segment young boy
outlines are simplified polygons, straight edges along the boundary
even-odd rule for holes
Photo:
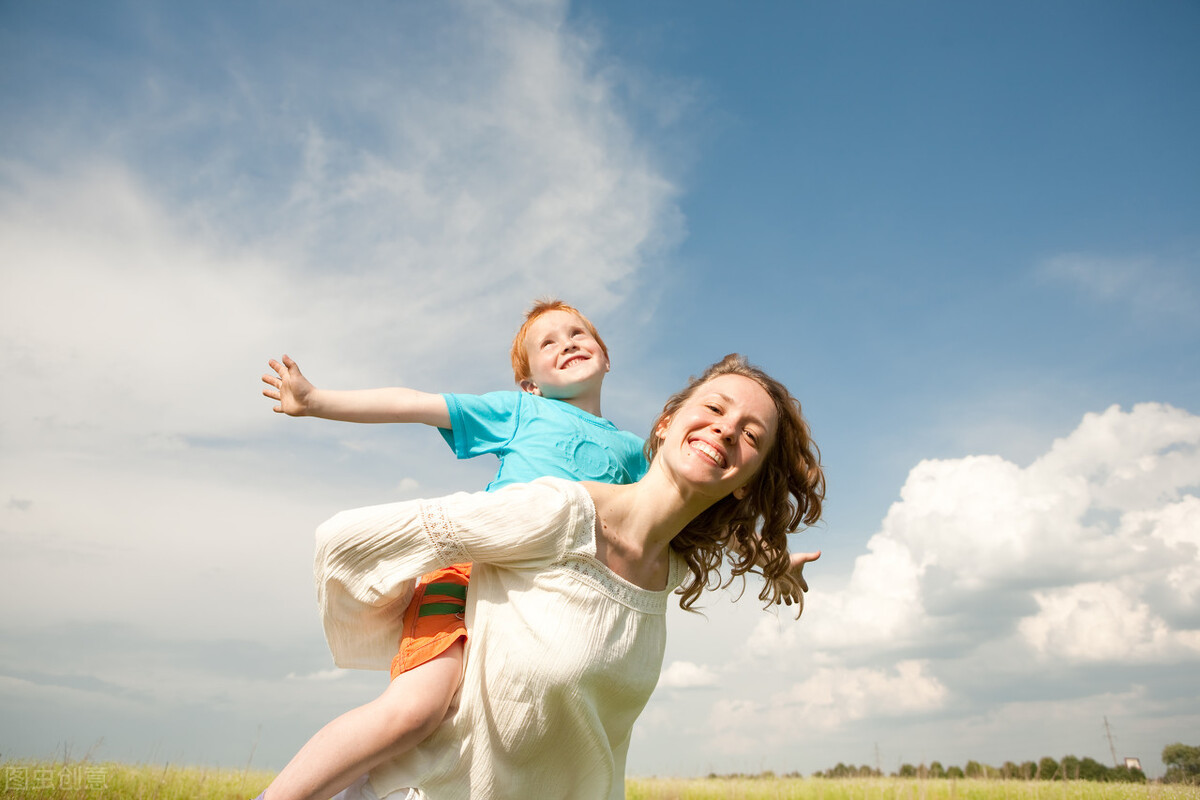
[[[277,401],[274,412],[354,422],[418,422],[436,427],[460,459],[490,453],[501,459],[499,468],[487,491],[548,476],[615,483],[635,483],[646,471],[642,440],[600,417],[601,385],[610,367],[607,348],[592,323],[573,307],[555,299],[535,303],[513,341],[511,355],[519,392],[496,392],[484,395],[432,394],[404,388],[345,391],[320,390],[310,384],[290,357],[268,363],[275,373],[263,375],[264,395]],[[402,639],[392,667],[392,681],[380,697],[335,719],[310,739],[261,796],[269,800],[328,798],[380,763],[407,750],[432,733],[447,712],[461,677],[466,630],[463,617],[470,565],[459,565],[423,576],[406,611]]]

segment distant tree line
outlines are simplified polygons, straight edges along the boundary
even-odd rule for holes
[[[972,760],[963,767],[953,766],[945,767],[938,761],[920,765],[904,764],[891,776],[932,779],[954,779],[969,778],[1007,780],[1082,780],[1106,782],[1127,782],[1144,783],[1147,779],[1142,770],[1125,766],[1108,767],[1089,757],[1081,759],[1069,754],[1061,759],[1045,757],[1036,762],[1030,761],[1019,763],[1008,761],[998,768]],[[864,765],[857,767],[840,763],[833,768],[814,773],[815,777],[840,778],[883,777],[882,771]]]
[[[1088,757],[1065,756],[1061,760],[1045,757],[1036,762],[1028,761],[1019,764],[1009,761],[998,768],[972,760],[962,768],[956,766],[944,767],[938,760],[926,765],[903,764],[891,777],[938,779],[972,778],[1006,780],[1087,780],[1091,781],[1144,783],[1148,780],[1141,769],[1126,767],[1108,767]],[[1175,743],[1164,748],[1161,759],[1167,768],[1163,781],[1170,783],[1200,784],[1200,747]],[[884,773],[875,768],[838,763],[835,767],[813,773],[813,777],[830,778],[861,778],[884,777]],[[775,779],[776,773],[769,771],[757,774],[708,774],[709,779],[750,778]],[[792,772],[780,777],[801,778],[800,772]]]

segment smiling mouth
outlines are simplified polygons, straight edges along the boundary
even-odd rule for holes
[[[712,446],[700,440],[694,440],[688,443],[695,450],[709,457],[721,467],[725,467],[725,460],[722,454]]]
[[[562,364],[561,369],[566,369],[576,364],[587,360],[586,356],[578,355],[570,358]]]

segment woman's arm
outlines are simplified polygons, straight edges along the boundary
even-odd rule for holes
[[[468,562],[510,569],[539,569],[558,560],[581,531],[590,534],[587,493],[576,483],[557,479],[543,479],[531,484],[516,484],[495,492],[460,493],[432,500],[417,500],[342,511],[318,527],[315,574],[318,602],[327,640],[337,665],[346,668],[387,669],[400,634],[402,610],[409,603],[415,578],[433,569]]]

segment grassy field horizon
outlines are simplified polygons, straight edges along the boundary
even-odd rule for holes
[[[839,778],[761,776],[688,778],[633,777],[626,780],[627,800],[1060,800],[1121,800],[1142,797],[1148,800],[1200,800],[1200,786],[1155,783],[1133,784],[1062,781],[909,778],[905,777]],[[88,797],[121,800],[249,800],[265,788],[276,773],[262,770],[165,765],[133,765],[114,762],[1,760],[0,797],[24,800],[83,800]]]

